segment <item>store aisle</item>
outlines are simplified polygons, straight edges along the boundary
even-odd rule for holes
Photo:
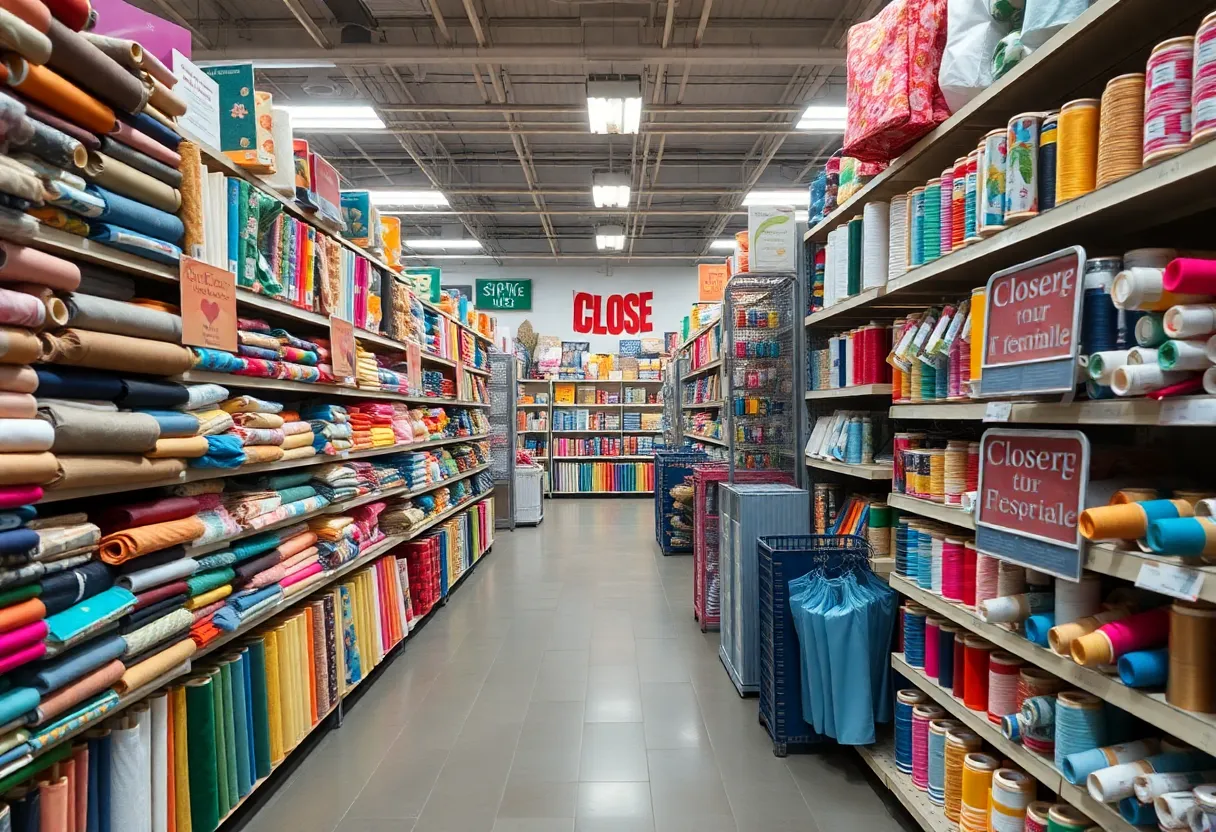
[[[813,755],[776,759],[756,716],[756,699],[740,700],[717,659],[717,634],[702,635],[691,614],[691,558],[659,556],[653,535],[652,503],[641,499],[549,501],[541,527],[501,533],[487,560],[361,697],[341,729],[330,732],[246,827],[249,832],[583,832],[832,832],[843,829],[896,832],[904,828],[866,778],[854,751],[836,748]]]

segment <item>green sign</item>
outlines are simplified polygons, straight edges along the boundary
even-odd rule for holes
[[[483,310],[507,310],[530,311],[532,292],[531,279],[476,279],[475,308]]]

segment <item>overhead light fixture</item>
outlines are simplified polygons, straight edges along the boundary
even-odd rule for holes
[[[612,79],[591,77],[586,84],[586,92],[590,133],[595,134],[635,134],[639,132],[642,106],[641,77],[632,76]]]
[[[732,238],[725,238],[723,239],[717,239],[711,242],[710,247],[711,250],[727,250],[734,251],[737,242]]]
[[[624,208],[628,206],[631,192],[629,175],[621,173],[599,172],[593,172],[593,199],[595,207]]]
[[[746,195],[742,204],[746,206],[775,206],[807,204],[809,197],[807,189],[776,189],[774,190],[753,190]]]
[[[383,131],[388,129],[371,106],[311,105],[283,105],[290,115],[293,130],[307,132],[350,132]]]
[[[624,225],[601,225],[596,228],[596,245],[598,250],[605,251],[618,251],[623,250],[625,242]]]
[[[809,222],[809,210],[805,209],[797,209],[795,212],[795,222]]]
[[[843,106],[817,105],[811,105],[804,112],[796,128],[797,130],[826,133],[843,133],[846,127],[847,113],[847,107]]]
[[[425,237],[423,238],[409,238],[404,241],[405,247],[418,250],[429,249],[447,249],[474,250],[479,249],[483,246],[480,241],[470,238],[451,238],[447,239],[439,237]]]
[[[435,190],[373,190],[369,191],[372,204],[379,206],[423,206],[428,207],[445,206],[449,204],[445,195]]]

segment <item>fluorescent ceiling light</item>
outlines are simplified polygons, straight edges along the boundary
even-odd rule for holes
[[[593,185],[592,194],[595,207],[622,208],[628,207],[631,192],[629,175],[623,174],[600,172],[593,172]]]
[[[835,133],[843,133],[846,126],[847,106],[810,105],[804,112],[796,129],[805,131]]]
[[[371,106],[283,105],[291,116],[293,131],[315,132],[384,131],[386,126]]]
[[[736,245],[736,241],[732,238],[726,238],[722,239],[717,239],[711,242],[710,246],[711,250],[729,250],[733,251]]]
[[[743,202],[743,206],[776,206],[806,204],[809,200],[808,191],[804,189],[780,189],[776,190],[754,190],[747,194]]]
[[[447,239],[436,237],[429,238],[412,238],[404,240],[404,245],[409,248],[416,249],[464,249],[473,250],[482,248],[481,242],[475,239],[467,238],[457,238]]]
[[[370,190],[371,203],[378,206],[448,206],[448,200],[441,192],[433,190]]]
[[[595,134],[635,134],[639,131],[642,106],[640,77],[618,79],[588,79],[586,89],[590,133]]]
[[[621,225],[602,225],[596,228],[596,244],[598,250],[603,250],[618,251],[623,250],[625,241],[624,227]]]

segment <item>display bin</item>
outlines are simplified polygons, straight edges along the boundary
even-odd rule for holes
[[[672,534],[669,518],[674,509],[674,501],[670,494],[670,489],[678,485],[693,474],[693,465],[708,459],[707,455],[699,451],[687,451],[683,452],[660,452],[655,454],[655,526],[656,538],[663,555],[693,552],[693,547],[672,546],[671,540]]]
[[[728,462],[703,462],[694,466],[694,530],[693,534],[694,574],[694,617],[700,624],[702,633],[719,627],[720,617],[717,577],[719,553],[719,518],[717,484],[729,480]],[[792,474],[774,471],[754,471],[736,470],[735,482],[795,484]]]
[[[869,559],[872,550],[864,538],[852,535],[761,536],[757,542],[760,638],[759,717],[772,739],[775,756],[784,757],[791,750],[803,750],[826,740],[803,719],[802,702],[803,676],[801,667],[802,653],[789,601],[789,582],[821,566],[828,566],[848,555],[855,554]]]
[[[544,468],[538,465],[530,466],[516,465],[514,481],[516,506],[515,511],[515,521],[517,525],[537,525],[543,520]]]

